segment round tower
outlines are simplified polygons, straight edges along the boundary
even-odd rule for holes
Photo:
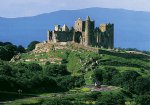
[[[90,44],[90,21],[91,21],[89,16],[87,16],[85,23],[85,46],[91,45]]]

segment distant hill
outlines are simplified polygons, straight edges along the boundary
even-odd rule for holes
[[[116,9],[96,8],[86,8],[88,9],[74,10],[63,10],[50,13],[47,13],[31,17],[11,18],[0,18],[0,41],[10,41],[16,44],[21,44],[25,46],[29,44],[30,41],[37,40],[42,41],[46,40],[46,36],[48,28],[49,29],[53,29],[55,24],[58,24],[63,25],[64,23],[70,26],[74,25],[74,21],[79,17],[83,18],[84,20],[88,14],[92,19],[96,21],[96,26],[99,26],[100,23],[114,23],[115,25],[115,47],[135,48],[143,50],[150,50],[150,13],[148,12],[140,12],[120,9]]]

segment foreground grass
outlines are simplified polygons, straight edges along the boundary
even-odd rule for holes
[[[17,100],[7,102],[5,105],[38,105],[42,102],[50,99],[54,99],[57,98],[69,100],[76,101],[88,104],[95,104],[95,101],[88,100],[87,97],[88,95],[92,93],[90,88],[84,87],[80,88],[76,88],[64,93],[46,93],[40,94],[35,97],[26,98],[20,99],[15,99]],[[121,91],[123,89],[116,87],[114,87],[114,89],[109,91],[105,91],[103,92],[102,90],[101,94],[106,95],[104,94],[109,94],[110,92],[115,93],[117,93]]]

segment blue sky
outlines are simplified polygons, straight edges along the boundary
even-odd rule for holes
[[[150,0],[0,0],[0,17],[20,17],[29,16],[33,16],[38,14],[47,13],[59,10],[68,10],[77,9],[93,7],[97,7],[112,8],[119,8],[131,10],[141,11],[145,11],[150,12],[150,8],[149,3],[150,5]]]

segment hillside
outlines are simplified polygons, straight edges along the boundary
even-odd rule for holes
[[[58,11],[50,13],[43,14],[31,17],[13,18],[0,18],[0,40],[3,41],[8,41],[12,42],[16,44],[22,44],[26,47],[31,41],[36,40],[42,41],[46,40],[46,36],[47,32],[48,29],[52,30],[55,24],[58,24],[63,25],[64,23],[68,25],[68,26],[72,26],[77,18],[80,17],[84,20],[87,15],[91,16],[91,18],[95,20],[96,24],[97,27],[101,23],[114,23],[115,25],[115,47],[129,48],[136,48],[142,50],[150,50],[150,35],[149,31],[150,23],[149,19],[150,17],[150,13],[148,12],[142,12],[118,9],[95,8],[94,8],[86,8],[88,9],[74,10],[66,10]]]
[[[131,53],[127,51],[116,50],[98,49],[100,48],[86,47],[81,45],[68,43],[70,44],[66,44],[68,45],[56,44],[42,43],[37,45],[36,49],[29,53],[25,53],[20,55],[19,59],[14,62],[21,62],[28,63],[33,62],[38,63],[42,65],[46,63],[46,62],[50,62],[56,64],[60,64],[63,62],[65,62],[69,71],[73,74],[71,75],[81,75],[83,72],[87,84],[92,84],[92,79],[88,77],[91,77],[93,73],[94,68],[95,69],[98,68],[113,67],[120,71],[120,72],[128,70],[134,70],[143,75],[145,75],[150,76],[150,70],[149,72],[150,66],[150,56],[143,53]]]
[[[31,105],[29,104],[36,105],[38,104],[43,105],[48,105],[52,102],[52,105],[56,105],[61,103],[63,105],[69,104],[70,105],[99,105],[100,103],[107,104],[110,102],[116,105],[137,105],[137,103],[143,103],[144,101],[144,105],[148,105],[149,101],[150,81],[150,56],[143,53],[137,52],[130,52],[123,50],[115,50],[103,49],[81,46],[83,45],[69,43],[64,45],[64,43],[51,44],[49,43],[41,43],[37,44],[36,48],[31,52],[20,54],[15,57],[15,59],[10,62],[10,66],[6,66],[9,71],[11,66],[13,75],[10,79],[12,87],[17,85],[12,85],[14,82],[14,78],[15,74],[17,75],[15,79],[21,84],[21,88],[23,89],[23,93],[19,94],[13,90],[13,92],[0,91],[1,95],[3,96],[0,101],[5,101],[6,105],[25,105],[23,104]],[[102,83],[100,88],[94,86],[95,78]],[[56,81],[57,85],[52,82],[53,78]],[[2,62],[0,62],[0,67],[3,67]],[[6,72],[7,76],[11,75]],[[5,82],[9,84],[8,80]],[[64,92],[63,89],[67,89]],[[9,91],[12,89],[8,88]],[[64,73],[69,73],[67,75]],[[5,83],[2,85],[6,85]],[[139,102],[139,98],[141,101]]]

